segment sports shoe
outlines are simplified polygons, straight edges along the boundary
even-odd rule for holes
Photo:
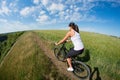
[[[66,69],[68,70],[66,71],[71,71],[71,72],[75,70],[71,67],[70,67]]]

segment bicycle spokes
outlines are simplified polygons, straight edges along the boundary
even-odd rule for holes
[[[90,71],[88,66],[82,62],[80,61],[74,60],[76,59],[72,59],[72,65],[74,69],[73,74],[74,72],[74,76],[75,75],[81,79],[85,79],[90,77]],[[57,48],[54,49],[54,53],[56,57],[59,61],[64,61],[65,58],[67,53],[68,53],[68,51],[66,47],[65,48],[65,43],[61,46],[63,47]]]
[[[89,77],[90,73],[88,68],[85,64],[84,66],[82,62],[82,64],[78,62],[76,62],[72,65],[74,66],[74,69],[73,73],[78,77],[82,79],[84,79],[88,77]]]

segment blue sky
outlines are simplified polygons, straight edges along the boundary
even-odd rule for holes
[[[30,30],[49,29],[68,29],[68,23],[72,21],[78,24],[80,30],[82,31],[86,31],[100,33],[110,35],[119,36],[120,38],[120,0],[0,0],[0,33],[4,33],[11,32],[26,30]]]

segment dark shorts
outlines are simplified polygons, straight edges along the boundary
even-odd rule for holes
[[[71,48],[69,52],[67,53],[66,58],[76,57],[77,55],[82,54],[82,53],[84,50],[85,49],[77,50],[77,51],[73,49],[75,48]]]

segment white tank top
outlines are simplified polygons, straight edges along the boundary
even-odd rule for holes
[[[83,44],[79,33],[75,31],[75,33],[71,38],[71,40],[74,46],[74,50],[80,50],[84,48],[84,45]]]

